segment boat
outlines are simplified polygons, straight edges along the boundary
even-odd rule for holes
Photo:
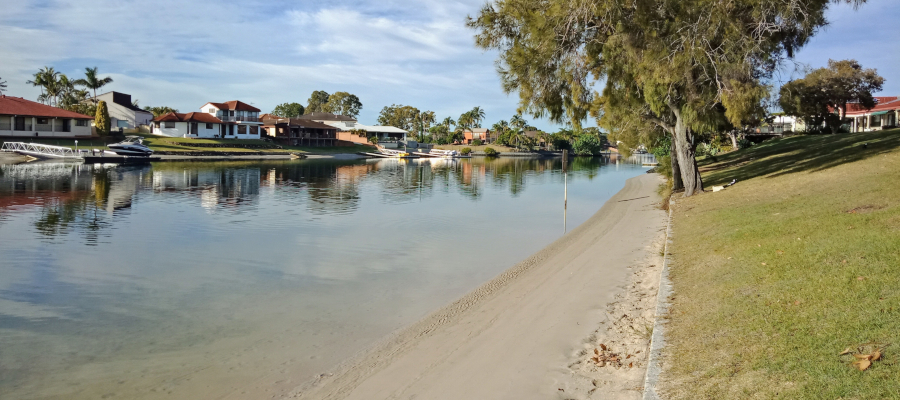
[[[143,138],[139,136],[128,136],[122,141],[117,143],[111,144],[107,146],[111,151],[121,156],[142,157],[149,157],[154,151],[142,143]]]
[[[378,148],[378,153],[391,158],[417,158],[418,156],[411,155],[409,152],[397,150],[388,149],[381,147]]]

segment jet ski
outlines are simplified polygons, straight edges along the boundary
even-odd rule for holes
[[[107,147],[113,152],[121,156],[144,157],[148,157],[154,152],[150,148],[142,144],[143,137],[138,136],[127,136],[124,141],[108,145]]]

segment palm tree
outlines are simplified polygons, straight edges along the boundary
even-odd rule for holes
[[[55,71],[54,68],[45,66],[32,76],[35,78],[26,82],[26,84],[30,84],[34,86],[39,86],[41,89],[41,95],[38,99],[39,102],[50,104],[52,96],[46,94],[44,90],[53,85],[57,80],[59,72]]]
[[[510,125],[516,128],[521,130],[525,128],[527,124],[527,123],[524,118],[519,114],[517,114],[510,118]]]
[[[423,135],[426,130],[428,130],[435,121],[435,113],[432,111],[426,111],[419,114],[421,125]]]
[[[476,126],[474,127],[480,127],[480,123],[484,120],[485,116],[485,111],[479,106],[475,106],[469,113],[471,118],[471,122]]]
[[[448,130],[450,129],[451,125],[455,125],[456,123],[457,122],[452,119],[452,117],[447,116],[441,123],[441,125],[445,126]]]
[[[0,80],[0,92],[6,91],[7,86],[7,82],[5,81]]]
[[[145,106],[143,109],[150,112],[156,117],[170,113],[177,113],[179,110],[165,106],[161,106],[155,107]]]
[[[98,78],[98,67],[92,68],[85,68],[85,79],[79,79],[74,83],[85,87],[93,91],[93,100],[96,104],[96,90],[108,84],[113,82],[112,77]]]

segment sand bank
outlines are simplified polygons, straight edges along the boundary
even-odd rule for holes
[[[640,398],[660,266],[666,214],[658,208],[657,186],[662,182],[656,174],[634,177],[589,220],[560,239],[460,299],[395,334],[341,366],[295,389],[289,397],[304,399],[570,399],[594,398],[613,399]],[[600,364],[590,358],[599,353],[604,361]]]

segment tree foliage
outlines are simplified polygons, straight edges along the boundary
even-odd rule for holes
[[[97,134],[102,137],[108,136],[110,132],[111,126],[111,122],[108,111],[107,106],[105,101],[98,101],[97,108],[95,118],[95,125]]]
[[[0,92],[3,92],[7,90],[7,82],[2,80],[2,78],[0,78]]]
[[[385,106],[381,111],[377,120],[380,125],[387,126],[391,126],[408,131],[415,131],[414,129],[417,125],[419,118],[420,110],[411,106],[394,104],[390,106]]]
[[[179,110],[166,106],[156,106],[158,107],[144,106],[144,110],[153,113],[154,117],[158,117],[170,113],[177,113]]]
[[[295,118],[299,117],[305,113],[305,107],[301,104],[294,102],[289,103],[283,103],[276,106],[271,113],[272,114],[280,117],[287,118]]]
[[[317,90],[312,92],[305,110],[307,113],[320,112],[327,112],[326,108],[330,95],[324,91]]]
[[[884,81],[875,69],[865,69],[855,60],[828,60],[828,67],[812,70],[804,78],[791,81],[783,86],[780,91],[779,103],[786,114],[802,118],[808,127],[826,125],[836,133],[845,117],[848,103],[857,103],[864,108],[869,109],[877,105],[873,93],[881,91]],[[838,114],[833,113],[837,110]]]
[[[600,154],[603,149],[603,144],[597,135],[589,134],[583,134],[578,137],[572,145],[572,150],[575,155],[595,155]]]
[[[345,92],[336,92],[329,96],[327,101],[323,108],[323,111],[339,115],[349,116],[355,118],[358,116],[363,106],[359,98],[355,95]]]
[[[715,128],[724,118],[736,125],[759,110],[767,89],[765,84],[782,60],[807,43],[818,28],[826,24],[825,11],[835,0],[777,1],[743,0],[698,0],[694,1],[646,0],[627,2],[616,0],[495,0],[483,7],[475,18],[469,18],[468,25],[476,30],[476,44],[483,49],[499,49],[498,70],[504,91],[519,93],[520,109],[536,117],[545,116],[554,122],[568,122],[578,130],[589,114],[598,120],[598,125],[617,136],[636,135],[651,127],[673,137],[674,150],[687,197],[704,189],[694,158],[694,133]],[[839,0],[846,3],[861,4],[866,0]],[[603,89],[599,93],[593,89],[595,84]]]
[[[76,80],[74,83],[85,87],[93,91],[93,95],[92,99],[96,104],[96,90],[101,88],[106,85],[113,82],[112,77],[98,77],[98,66],[93,68],[85,68],[85,78]]]

